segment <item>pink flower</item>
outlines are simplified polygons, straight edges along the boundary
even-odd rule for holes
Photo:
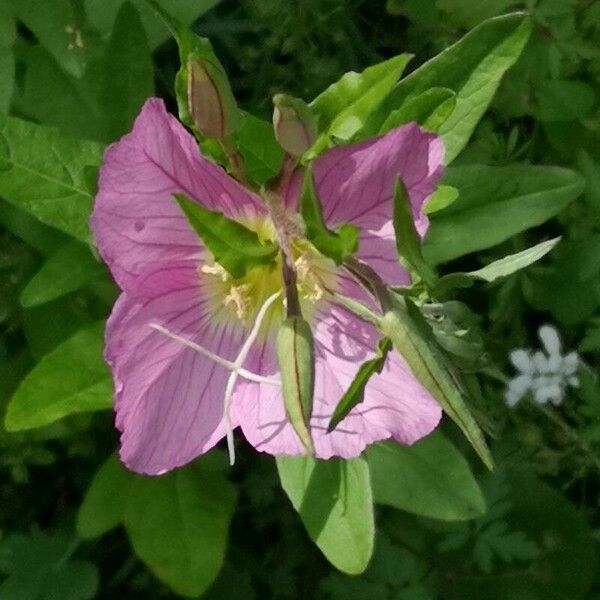
[[[200,345],[224,360],[235,361],[262,305],[282,288],[280,270],[257,267],[240,280],[233,280],[203,247],[172,196],[179,191],[210,209],[239,220],[265,238],[274,236],[266,203],[200,154],[196,143],[176,119],[167,113],[161,99],[148,99],[129,134],[107,149],[91,224],[101,254],[122,290],[107,324],[105,357],[112,369],[116,394],[116,425],[121,433],[120,457],[127,466],[140,473],[157,474],[184,465],[222,440],[228,428],[223,402],[230,369],[161,332],[161,328]],[[301,239],[293,241],[303,313],[313,327],[316,358],[316,382],[311,430],[317,458],[354,457],[375,441],[391,438],[409,445],[434,430],[441,417],[441,409],[413,375],[402,357],[392,350],[380,375],[374,375],[366,386],[365,399],[330,433],[325,433],[331,414],[362,363],[372,357],[380,336],[374,327],[334,302],[331,289],[364,301],[364,292],[343,269],[317,253],[309,243]],[[407,284],[409,275],[398,265],[391,221],[393,187],[400,175],[410,195],[419,234],[424,235],[429,223],[421,208],[442,174],[442,140],[411,123],[378,138],[329,151],[313,162],[316,185],[330,229],[348,221],[361,227],[359,258],[372,266],[391,285]],[[245,370],[265,378],[260,382],[239,376],[231,395],[230,425],[241,428],[247,440],[258,450],[274,454],[304,454],[304,449],[285,416],[280,386],[272,336],[283,316],[281,295],[267,309],[259,334],[244,363]],[[282,194],[283,205],[294,220],[301,174],[295,175]]]

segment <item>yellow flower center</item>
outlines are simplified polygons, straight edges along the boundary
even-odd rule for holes
[[[211,309],[211,318],[221,321],[241,323],[246,329],[251,326],[259,309],[270,296],[284,289],[281,260],[280,256],[270,265],[258,266],[251,269],[242,277],[234,278],[218,263],[210,258],[198,268],[198,274],[208,295]],[[337,288],[337,279],[336,266],[332,261],[318,252],[311,243],[301,237],[294,237],[289,240],[297,276],[297,287],[303,315],[310,323],[316,312]],[[285,292],[273,303],[264,319],[263,331],[276,329],[283,320],[285,312]],[[246,226],[256,232],[262,241],[276,241],[275,229],[269,216],[245,222]]]

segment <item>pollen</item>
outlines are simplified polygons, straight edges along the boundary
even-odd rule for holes
[[[323,298],[325,291],[322,282],[317,273],[312,256],[308,253],[303,253],[295,260],[295,264],[298,281],[298,290],[301,297],[314,304]]]
[[[232,285],[229,290],[229,292],[224,298],[223,302],[226,307],[233,309],[238,319],[244,321],[248,320],[251,306],[251,298],[249,293],[251,286],[248,284],[243,284],[239,285]]]
[[[230,278],[230,276],[224,268],[218,263],[210,264],[204,264],[199,267],[199,271],[202,273],[216,276],[220,278],[222,282],[227,282]]]

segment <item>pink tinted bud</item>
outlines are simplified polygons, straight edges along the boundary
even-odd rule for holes
[[[303,155],[313,145],[317,135],[317,130],[315,121],[307,105],[301,100],[282,94],[276,94],[273,99],[274,106],[273,119],[273,124],[276,138],[281,147],[290,155],[297,158]]]

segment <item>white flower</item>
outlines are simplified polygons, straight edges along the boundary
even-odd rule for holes
[[[510,407],[514,406],[531,390],[534,400],[540,404],[552,403],[557,406],[563,401],[567,386],[576,387],[580,384],[577,372],[579,365],[579,356],[575,351],[563,356],[561,352],[561,342],[557,329],[549,325],[544,325],[539,330],[538,335],[546,352],[518,349],[511,352],[510,360],[519,372],[514,378],[509,380],[505,394],[505,400]]]

